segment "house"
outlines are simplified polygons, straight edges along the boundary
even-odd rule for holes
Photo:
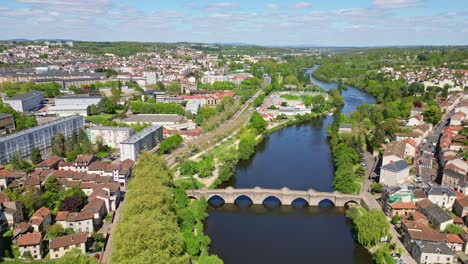
[[[441,185],[445,187],[459,191],[466,194],[466,188],[465,175],[454,170],[453,169],[445,168],[443,172],[442,184]]]
[[[438,186],[432,186],[427,192],[427,196],[430,201],[435,204],[443,208],[445,208],[451,210],[454,202],[457,197],[456,193],[452,190],[446,187]]]
[[[455,253],[463,250],[464,241],[457,235],[455,234],[449,234],[451,233],[447,234],[447,241],[446,243],[449,248]]]
[[[101,225],[103,219],[107,213],[107,210],[105,200],[98,197],[92,199],[82,208],[81,212],[84,213],[93,213],[94,217],[94,226],[97,227]]]
[[[50,259],[54,259],[61,258],[65,253],[74,248],[78,248],[84,254],[86,254],[86,250],[87,234],[83,232],[78,233],[60,237],[54,238],[56,239],[51,239],[49,243]]]
[[[407,126],[411,126],[412,127],[424,124],[423,117],[422,115],[416,114],[418,115],[411,116],[407,121],[405,125]]]
[[[50,211],[47,207],[42,207],[36,211],[31,217],[29,221],[29,222],[36,232],[41,232],[45,231],[46,227],[50,225],[52,221]]]
[[[86,232],[91,234],[95,231],[94,224],[94,213],[90,212],[58,212],[56,218],[56,222],[61,225],[64,229],[69,228],[73,229],[76,232]]]
[[[352,131],[352,125],[347,123],[342,123],[344,124],[340,124],[339,128],[338,133],[351,133]]]
[[[416,132],[412,131],[414,132],[404,133],[395,133],[395,140],[397,141],[401,141],[407,139],[411,139],[415,141],[418,146],[421,142],[423,138],[423,134],[419,132]]]
[[[20,236],[27,233],[33,232],[34,230],[30,224],[25,222],[21,222],[23,223],[18,224],[13,227],[13,234],[11,238],[12,241],[15,242],[19,236]]]
[[[9,228],[10,227],[16,224],[18,224],[24,221],[23,208],[23,206],[21,202],[17,201],[13,201],[9,202],[3,202],[1,208],[2,213],[1,217],[2,221],[8,223]]]
[[[445,243],[441,242],[433,243],[435,242],[416,241],[412,247],[411,254],[414,259],[419,263],[453,263],[455,254]]]
[[[79,155],[76,159],[74,163],[74,171],[87,171],[89,166],[93,161],[97,160],[97,157],[93,155]]]
[[[381,205],[384,211],[387,215],[390,215],[392,210],[391,205],[394,203],[406,203],[413,202],[414,200],[414,191],[407,186],[398,186],[396,187],[386,187],[383,191],[381,197],[382,204]]]
[[[29,258],[29,254],[33,259],[38,260],[42,259],[42,233],[38,232],[33,232],[31,233],[27,233],[23,235],[20,236],[16,242],[20,253],[20,257],[25,258]]]
[[[415,203],[413,202],[395,202],[390,205],[391,209],[390,213],[390,217],[397,216],[404,217],[408,217],[411,213],[415,212],[416,208]]]
[[[398,160],[398,161],[391,163],[385,165],[381,167],[380,179],[380,183],[381,183],[387,186],[395,186],[403,183],[406,177],[408,177],[410,168],[407,163],[403,160]]]
[[[468,198],[465,196],[455,199],[453,206],[453,209],[456,215],[463,218],[464,217],[467,215],[468,215]]]
[[[463,123],[466,119],[467,114],[463,112],[459,111],[451,116],[450,121],[450,126],[459,126],[463,124]]]
[[[401,233],[403,241],[404,246],[410,251],[416,241],[440,242],[445,242],[446,238],[446,235],[442,233],[430,228],[427,224],[419,221],[410,220],[402,219],[401,222]]]
[[[96,186],[92,194],[88,197],[88,201],[90,201],[94,198],[99,198],[103,199],[106,203],[106,207],[108,212],[116,210],[120,202],[121,197],[120,186],[119,184],[114,182],[104,184],[100,184]]]
[[[10,184],[15,180],[21,178],[25,177],[27,175],[23,172],[6,170],[4,169],[2,170],[0,170],[0,191],[3,192],[8,186]]]
[[[54,170],[58,169],[58,167],[59,163],[63,161],[63,159],[59,157],[51,157],[35,165],[35,168],[38,169],[47,170],[45,169]]]
[[[433,225],[441,231],[444,231],[448,224],[453,224],[453,218],[447,212],[437,205],[433,205],[423,209],[423,213],[429,220]]]
[[[416,149],[416,143],[414,140],[410,139],[405,139],[401,141],[393,141],[387,144],[383,155],[382,166],[386,165],[390,163],[395,162],[401,159],[410,158],[414,157]]]

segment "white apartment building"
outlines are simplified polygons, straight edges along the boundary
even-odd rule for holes
[[[158,143],[162,141],[163,137],[163,127],[160,125],[154,125],[149,127],[148,127],[141,131],[135,134],[128,139],[120,143],[120,151],[121,155],[120,158],[122,160],[130,159],[131,160],[136,161],[138,156],[141,151],[146,150],[150,150],[154,148]]]
[[[50,107],[47,111],[51,114],[55,114],[61,116],[67,116],[76,115],[89,116],[89,107],[92,105],[98,105],[102,99],[100,96],[78,95],[69,96],[57,97],[55,100],[55,106]]]
[[[113,148],[119,148],[121,142],[129,138],[135,134],[133,128],[125,127],[120,127],[98,126],[94,126],[89,129],[91,142],[94,144],[101,139],[103,144]]]
[[[73,116],[61,119],[32,128],[15,133],[4,137],[0,137],[0,164],[9,163],[12,157],[19,152],[23,158],[29,158],[32,149],[37,147],[43,152],[47,152],[51,146],[51,138],[58,133],[62,133],[66,137],[70,137],[72,133],[84,128],[84,118],[81,116]]]
[[[21,112],[25,112],[39,109],[41,107],[44,100],[44,92],[40,91],[31,90],[29,92],[11,97],[12,98],[4,98],[3,101],[4,103],[9,105],[16,111]]]

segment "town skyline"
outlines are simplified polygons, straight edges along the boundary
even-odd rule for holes
[[[136,1],[131,3],[118,0],[102,0],[96,1],[82,0],[70,2],[58,0],[7,0],[0,9],[0,19],[3,39],[67,39],[87,41],[127,41],[150,42],[184,42],[257,45],[262,46],[282,46],[365,47],[388,46],[415,46],[466,45],[468,32],[468,11],[461,1],[456,0],[445,3],[429,0],[366,0],[349,2],[341,1],[329,1],[325,3],[317,1],[256,1],[252,3],[245,1],[203,1],[199,3],[187,1],[172,1],[168,3],[156,3],[149,1]]]

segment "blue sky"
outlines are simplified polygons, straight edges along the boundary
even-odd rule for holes
[[[17,0],[0,0],[0,39],[26,38],[30,39],[47,38],[56,38],[98,41],[139,41],[172,42],[183,41],[198,42],[247,43],[263,45],[312,45],[355,46],[409,45],[468,45],[468,0],[315,0],[306,1],[282,0],[241,0],[237,1],[221,0],[201,0],[197,1],[185,0]]]

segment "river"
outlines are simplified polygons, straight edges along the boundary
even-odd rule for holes
[[[352,236],[351,223],[344,217],[344,208],[329,207],[325,203],[324,207],[309,207],[299,203],[292,206],[249,206],[247,199],[240,201],[239,205],[231,205],[215,206],[217,200],[213,199],[208,209],[208,217],[205,224],[205,232],[211,239],[210,253],[216,254],[228,264],[237,263],[372,263],[372,256],[362,247],[356,244]],[[334,191],[332,186],[334,171],[330,149],[326,139],[326,127],[333,120],[332,115],[284,128],[272,134],[257,146],[255,155],[248,160],[239,163],[232,180],[219,187],[251,188],[258,186],[266,188],[280,188],[285,187],[298,190],[315,189],[319,191]],[[342,113],[350,113],[363,103],[375,103],[375,98],[353,87],[349,87],[343,94],[345,104]],[[312,78],[313,83],[326,90],[336,88],[337,83],[324,83]],[[314,66],[305,73],[309,73],[318,67]],[[272,205],[277,201],[272,200],[267,204]]]

